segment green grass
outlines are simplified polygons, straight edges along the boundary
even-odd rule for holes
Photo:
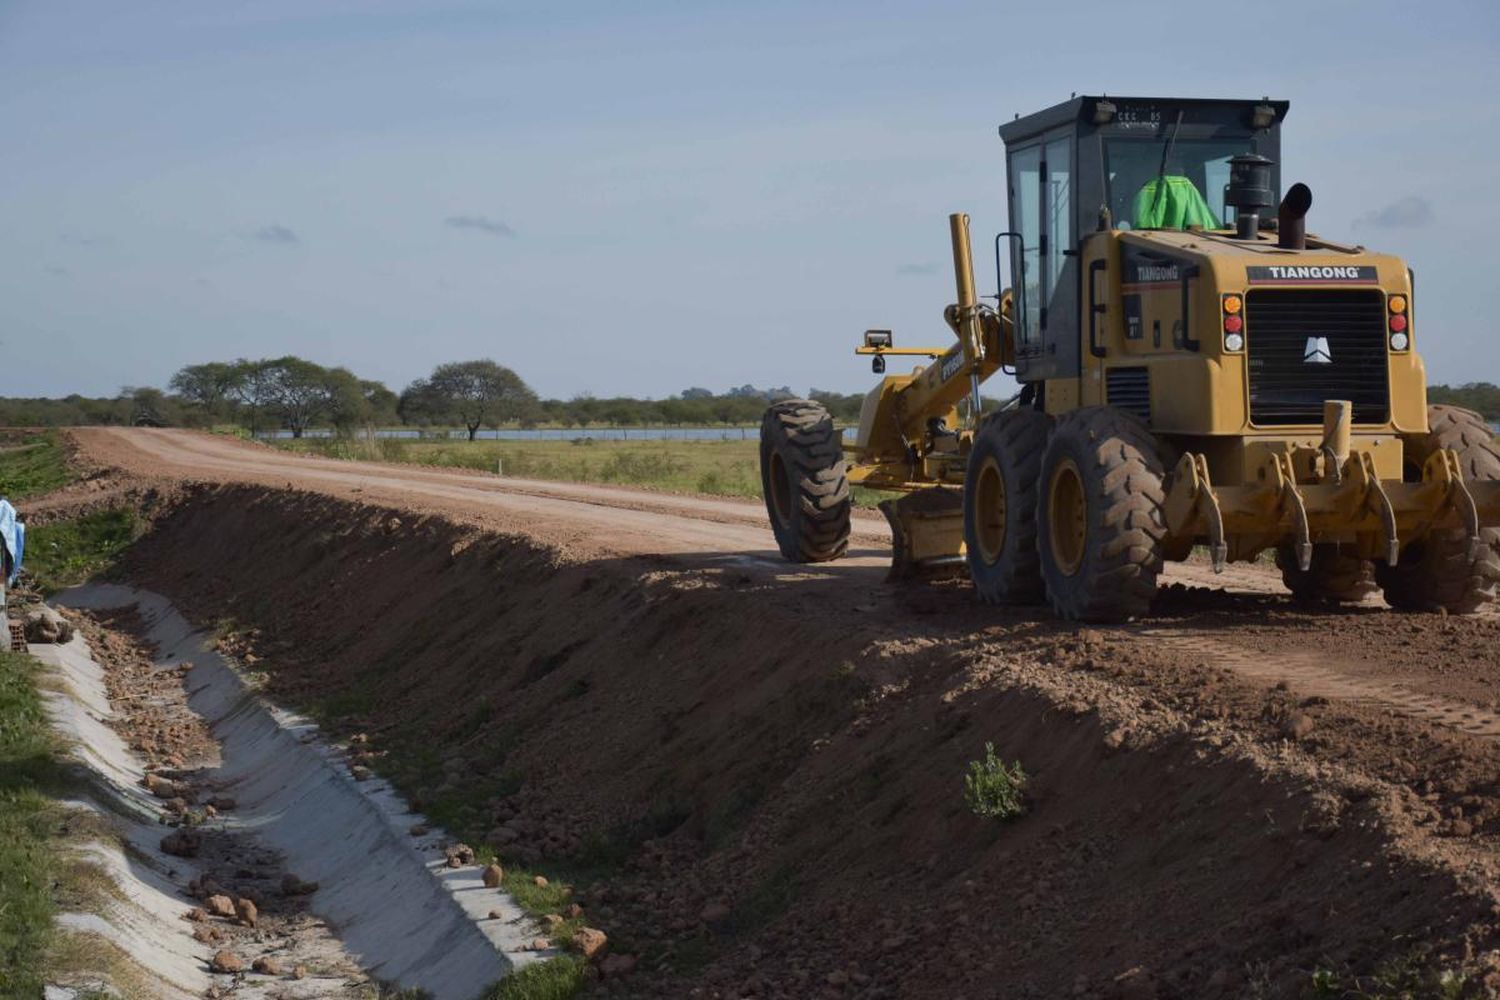
[[[576,995],[585,984],[585,963],[574,956],[562,956],[550,960],[525,966],[494,985],[483,1000],[568,1000]]]
[[[41,996],[45,958],[53,937],[52,919],[55,905],[52,890],[60,868],[55,839],[62,821],[58,797],[69,785],[54,735],[50,729],[36,685],[40,665],[29,656],[0,652],[0,997]]]
[[[54,430],[29,436],[19,445],[0,449],[0,494],[13,502],[46,493],[66,485],[76,478],[67,465],[66,454],[58,434]]]
[[[405,439],[313,439],[277,441],[278,448],[339,459],[396,462],[479,470],[519,478],[639,486],[672,491],[747,498],[761,497],[758,436],[752,431],[744,440],[598,440],[594,439],[554,440],[421,441]],[[853,496],[857,506],[872,506],[891,494],[855,486]]]
[[[277,442],[280,447],[334,458],[402,462],[496,472],[508,477],[644,486],[675,491],[749,497],[759,497],[758,442],[754,437],[744,440],[577,440],[479,441],[416,441],[396,439],[327,439]]]
[[[107,568],[118,554],[139,536],[142,526],[134,512],[127,508],[113,508],[87,514],[77,519],[36,526],[28,529],[22,568],[34,579],[39,590],[45,595],[78,584]]]
[[[1020,815],[1024,810],[1023,794],[1027,777],[1019,761],[1009,766],[995,754],[994,744],[986,743],[984,759],[969,762],[969,771],[964,780],[965,801],[975,815],[988,818],[1009,819]]]
[[[530,912],[540,914],[560,914],[568,904],[572,894],[570,889],[565,883],[549,881],[545,886],[536,885],[534,872],[511,868],[506,870],[502,885],[519,905]]]

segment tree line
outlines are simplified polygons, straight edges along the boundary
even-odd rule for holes
[[[1487,382],[1474,382],[1451,387],[1444,385],[1431,386],[1428,391],[1429,402],[1455,405],[1476,411],[1492,422],[1500,421],[1500,387]]]
[[[788,387],[760,389],[749,384],[718,393],[696,386],[666,399],[580,395],[566,400],[540,398],[516,372],[489,359],[444,363],[397,394],[380,382],[359,378],[345,367],[325,367],[297,356],[269,359],[220,361],[184,366],[169,379],[167,391],[150,387],[125,387],[116,397],[0,398],[0,426],[124,425],[205,427],[235,425],[253,433],[282,429],[299,438],[314,427],[347,434],[362,428],[401,426],[420,428],[464,427],[472,441],[480,429],[504,427],[677,426],[745,425],[758,423],[768,402],[797,395]],[[856,422],[863,396],[810,389],[807,395],[823,402],[840,422]]]
[[[581,395],[568,399],[541,399],[516,372],[489,359],[444,363],[397,394],[379,381],[361,379],[343,366],[325,367],[297,356],[216,362],[184,366],[170,378],[167,391],[152,387],[126,387],[115,397],[0,398],[0,426],[132,425],[201,427],[235,425],[254,433],[282,429],[299,438],[314,427],[346,434],[361,428],[404,426],[418,428],[464,427],[472,440],[481,429],[504,427],[742,426],[758,423],[768,402],[797,395],[788,387],[761,389],[749,384],[718,393],[696,386],[664,399]],[[1500,386],[1485,382],[1429,388],[1429,401],[1472,408],[1492,421],[1500,421]],[[857,423],[863,396],[811,388],[805,396],[821,401],[841,424]]]

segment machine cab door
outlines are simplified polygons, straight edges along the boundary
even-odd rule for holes
[[[1008,149],[1009,214],[1019,239],[1012,241],[1011,271],[1017,290],[1017,375],[1023,381],[1079,375],[1078,261],[1074,203],[1074,135],[1072,130],[1060,130]]]

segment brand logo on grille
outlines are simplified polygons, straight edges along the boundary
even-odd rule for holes
[[[1315,364],[1332,364],[1331,350],[1326,337],[1307,337],[1304,353],[1304,363]]]

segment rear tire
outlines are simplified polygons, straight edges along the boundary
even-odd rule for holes
[[[1335,543],[1315,543],[1308,571],[1301,571],[1294,550],[1289,546],[1280,546],[1276,552],[1276,563],[1285,584],[1297,601],[1306,603],[1323,602],[1347,604],[1357,603],[1376,592],[1373,563],[1340,551]]]
[[[1164,473],[1152,435],[1139,419],[1108,406],[1079,409],[1059,419],[1042,461],[1038,513],[1038,549],[1049,602],[1060,618],[1097,622],[1121,622],[1145,613],[1155,596],[1167,530],[1162,510]]]
[[[974,438],[967,465],[963,498],[964,535],[968,566],[979,600],[992,604],[1037,604],[1045,600],[1045,590],[1037,544],[1037,506],[1041,461],[1052,419],[1028,407],[996,414],[984,421]]]
[[[1470,542],[1462,528],[1437,531],[1403,549],[1398,566],[1376,565],[1376,577],[1390,606],[1402,610],[1471,613],[1495,599],[1500,579],[1500,530],[1482,527],[1480,535],[1482,545],[1476,561],[1469,560]],[[1426,436],[1404,438],[1407,481],[1420,481],[1424,463],[1439,447],[1457,451],[1466,481],[1500,480],[1500,457],[1485,419],[1473,411],[1446,405],[1432,405],[1428,407],[1429,431]]]
[[[850,532],[850,493],[840,434],[827,410],[819,402],[795,399],[776,402],[766,410],[761,428],[760,457],[763,496],[781,555],[794,562],[810,563],[834,560],[846,553]]]

